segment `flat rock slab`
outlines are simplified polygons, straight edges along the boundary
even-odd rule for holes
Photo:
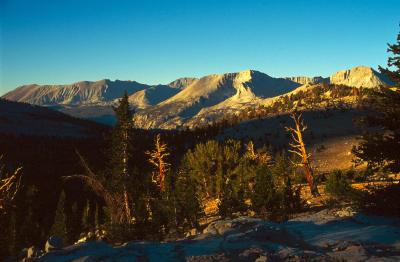
[[[367,216],[359,214],[351,217],[339,217],[329,210],[324,210],[317,213],[305,215],[281,224],[247,217],[215,221],[209,224],[203,232],[189,239],[165,242],[129,242],[121,246],[114,247],[102,242],[89,242],[52,251],[40,257],[38,261],[164,261],[314,261],[336,261],[340,260],[353,261],[399,261],[400,255],[400,222],[396,220]]]

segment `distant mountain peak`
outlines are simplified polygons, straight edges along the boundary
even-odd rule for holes
[[[55,106],[66,109],[68,113],[74,115],[74,112],[78,112],[77,116],[88,118],[94,114],[100,115],[99,108],[106,108],[104,115],[114,117],[110,106],[127,91],[131,105],[136,109],[135,119],[137,126],[145,128],[174,128],[179,126],[190,125],[190,121],[208,121],[213,115],[218,117],[231,112],[239,112],[248,106],[256,106],[274,98],[299,90],[305,90],[323,82],[359,88],[374,88],[383,85],[390,85],[390,81],[382,74],[367,66],[357,66],[350,69],[339,71],[327,78],[299,76],[280,78],[276,78],[256,70],[250,69],[235,72],[220,74],[212,74],[199,78],[187,77],[179,78],[165,85],[148,85],[139,83],[135,81],[127,81],[103,79],[96,81],[83,81],[68,85],[28,85],[22,86],[8,93],[2,97],[9,100],[29,103],[38,105]]]
[[[339,84],[354,87],[361,88],[359,87],[368,88],[372,88],[384,85],[391,85],[391,82],[387,78],[387,77],[376,71],[373,68],[361,65],[362,66],[357,66],[350,69],[344,70],[339,71],[332,75],[331,75],[329,79],[331,84]]]
[[[198,80],[197,78],[189,77],[182,77],[184,78],[179,78],[169,83],[168,86],[175,88],[182,89],[186,88],[189,85]]]
[[[246,78],[247,76],[247,78],[251,78],[256,77],[260,75],[267,76],[269,77],[270,76],[266,74],[256,70],[250,69],[246,69],[248,70],[244,70],[237,73],[238,76]]]

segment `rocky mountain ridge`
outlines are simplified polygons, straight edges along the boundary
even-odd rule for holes
[[[387,78],[370,67],[359,66],[351,69],[339,71],[327,78],[320,77],[308,77],[300,76],[296,77],[276,78],[255,70],[247,70],[235,73],[215,74],[198,78],[181,78],[165,85],[147,85],[132,81],[120,81],[102,80],[94,82],[85,81],[67,85],[28,85],[22,86],[4,95],[3,98],[10,100],[38,105],[53,106],[61,111],[74,116],[107,122],[114,117],[111,108],[126,90],[130,96],[129,100],[132,106],[136,111],[135,122],[138,127],[145,128],[159,128],[170,129],[208,123],[224,114],[236,113],[247,108],[270,104],[276,98],[286,94],[308,89],[321,83],[327,83],[358,88],[372,88],[384,85],[392,85]]]

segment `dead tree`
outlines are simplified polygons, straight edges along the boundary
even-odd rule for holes
[[[153,173],[152,180],[155,183],[159,186],[161,192],[165,191],[165,175],[169,168],[170,164],[168,164],[165,160],[165,159],[169,154],[167,151],[167,145],[161,141],[160,134],[157,134],[155,141],[155,149],[152,151],[147,151],[146,153],[149,157],[149,162],[155,166],[157,170],[157,171]]]
[[[245,157],[253,161],[257,162],[261,164],[270,165],[272,160],[272,158],[268,150],[261,151],[256,152],[254,148],[254,143],[250,140],[248,144],[246,146],[246,150]]]
[[[20,167],[10,174],[5,172],[5,167],[3,164],[0,168],[0,215],[6,215],[10,209],[13,206],[13,202],[20,188],[22,173],[22,168]],[[3,156],[0,156],[0,160],[1,160]]]
[[[288,143],[292,149],[288,151],[300,157],[301,161],[299,165],[303,167],[305,172],[306,178],[312,194],[314,196],[320,196],[317,186],[315,182],[314,177],[313,171],[311,167],[310,160],[311,154],[307,153],[306,147],[303,138],[303,133],[307,128],[302,119],[302,115],[298,114],[294,111],[291,116],[295,124],[295,128],[290,127],[286,127],[286,129],[291,135],[294,143]]]
[[[125,192],[110,192],[102,183],[95,174],[90,168],[83,157],[81,156],[79,152],[76,152],[80,160],[80,161],[86,172],[86,175],[74,175],[63,177],[66,180],[75,179],[73,178],[79,179],[85,183],[97,196],[103,199],[105,203],[109,213],[111,221],[114,224],[132,223],[133,219],[131,216],[127,216],[125,198]]]

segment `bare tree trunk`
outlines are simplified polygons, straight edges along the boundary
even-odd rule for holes
[[[81,180],[85,182],[92,190],[95,194],[104,200],[110,214],[110,218],[112,223],[123,223],[126,219],[129,223],[131,220],[131,216],[126,210],[130,210],[128,201],[128,209],[126,207],[126,200],[128,200],[127,195],[125,196],[126,189],[123,194],[117,193],[113,193],[109,192],[97,178],[95,174],[90,168],[83,157],[82,157],[78,151],[76,152],[83,166],[86,171],[87,175],[77,175],[67,176],[63,179],[71,179],[76,178]],[[129,216],[126,215],[129,214]]]
[[[126,219],[128,223],[131,223],[132,218],[131,214],[131,210],[129,204],[129,200],[127,191],[125,185],[124,187],[124,203]]]
[[[311,155],[307,153],[306,147],[303,138],[302,134],[307,128],[301,119],[301,114],[297,115],[294,111],[291,116],[295,123],[297,129],[289,128],[285,128],[291,132],[292,137],[295,143],[289,143],[293,150],[288,150],[291,152],[296,154],[301,157],[301,165],[303,166],[308,184],[310,188],[311,194],[314,196],[318,196],[320,195],[316,184],[314,180],[314,176],[309,159]]]
[[[126,130],[124,130],[124,139],[123,158],[123,177],[126,178],[128,177],[128,131]],[[131,211],[129,203],[129,198],[127,190],[125,183],[124,184],[123,189],[124,205],[126,220],[129,223],[131,223],[132,218],[131,214]]]
[[[13,207],[13,203],[16,196],[20,188],[21,179],[22,175],[21,171],[22,169],[21,167],[17,169],[10,175],[5,173],[4,171],[5,167],[0,165],[0,216],[3,215],[7,214]],[[1,161],[2,157],[0,154],[0,159]]]
[[[152,178],[153,182],[157,183],[162,193],[165,189],[165,175],[169,168],[170,164],[165,161],[165,159],[169,154],[167,151],[167,145],[161,141],[160,134],[157,134],[155,141],[155,148],[152,152],[148,151],[146,153],[150,158],[149,157],[149,162],[154,165],[157,169],[158,173],[156,179]]]

